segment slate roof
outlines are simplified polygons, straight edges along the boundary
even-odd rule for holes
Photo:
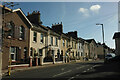
[[[94,44],[98,44],[96,42],[94,39],[86,39],[88,40],[84,40],[87,41],[89,43],[91,43],[93,41],[96,43]]]

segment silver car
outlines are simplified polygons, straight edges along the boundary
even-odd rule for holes
[[[105,57],[106,60],[109,60],[115,57],[116,55],[113,53],[108,53]]]

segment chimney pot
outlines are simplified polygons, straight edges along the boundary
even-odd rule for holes
[[[38,14],[40,14],[40,11],[38,11]]]
[[[29,17],[29,12],[27,14]]]

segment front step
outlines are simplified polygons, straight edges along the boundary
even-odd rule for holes
[[[11,65],[7,67],[9,68],[14,69],[18,68],[29,67],[29,64],[21,64],[17,65]]]

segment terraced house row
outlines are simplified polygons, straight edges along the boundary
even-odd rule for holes
[[[21,9],[18,9],[12,10],[6,7],[3,7],[1,4],[2,9],[3,23],[3,33],[2,56],[2,69],[7,69],[10,64],[13,65],[26,64],[26,66],[34,66],[43,65],[44,63],[51,62],[54,64],[57,62],[69,62],[72,60],[76,60],[74,61],[80,60],[84,61],[85,60],[92,60],[100,58],[98,59],[103,59],[103,44],[99,43],[95,43],[97,42],[93,39],[86,40],[81,38],[77,36],[77,31],[73,31],[66,33],[63,32],[63,26],[62,22],[57,24],[56,23],[49,27],[47,26],[42,25],[42,22],[40,18],[40,12],[38,11],[33,11],[32,13],[28,13],[27,16],[24,13]],[[109,47],[105,45],[105,49],[106,53],[112,51]]]

